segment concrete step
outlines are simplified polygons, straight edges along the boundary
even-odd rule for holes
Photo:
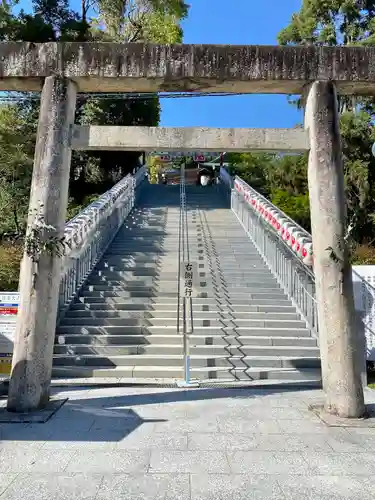
[[[89,303],[79,302],[72,304],[69,311],[139,311],[159,312],[163,315],[169,312],[172,316],[176,312],[177,304],[177,300],[166,303],[150,303],[145,302],[141,303],[115,302],[117,303],[105,302],[99,302]],[[212,315],[220,313],[229,314],[235,314],[236,317],[240,318],[244,315],[255,312],[270,313],[295,314],[295,308],[291,305],[231,305],[226,303],[206,305],[201,305],[193,303],[193,313],[200,314],[204,313],[208,315]]]
[[[183,366],[184,361],[182,355],[174,355],[164,354],[164,356],[143,354],[121,355],[117,355],[83,354],[61,355],[55,354],[53,357],[53,364],[55,367],[62,366],[84,366],[101,367],[126,366],[155,368],[163,366],[174,367],[178,367]],[[298,369],[309,368],[320,368],[320,361],[318,357],[308,358],[287,357],[281,358],[274,357],[246,356],[239,356],[217,355],[213,357],[205,356],[200,356],[191,354],[191,369],[198,368],[240,368],[244,369],[251,368],[294,368]]]
[[[147,296],[148,292],[152,297],[157,293],[163,295],[167,293],[177,293],[178,287],[177,282],[170,282],[149,284],[147,285],[140,282],[136,283],[131,283],[115,284],[103,282],[101,283],[96,282],[89,279],[87,285],[82,288],[82,296],[87,292],[105,292],[109,293],[116,292],[133,292],[144,293],[147,295],[137,295],[140,296]],[[245,299],[250,296],[261,293],[268,295],[282,295],[284,292],[279,288],[260,283],[256,286],[255,282],[247,287],[227,287],[227,293],[234,297],[242,296]],[[214,296],[214,288],[204,287],[200,284],[200,288],[207,288],[209,291],[205,291],[198,289],[198,294],[209,293]]]
[[[241,381],[245,382],[271,380],[278,381],[313,382],[320,385],[321,381],[321,377],[320,370],[312,369],[306,369],[300,370],[294,369],[266,368],[240,368],[236,369],[230,368],[206,367],[204,368],[195,368],[191,370],[191,378],[200,380],[228,382]],[[183,380],[183,368],[173,367],[66,367],[58,367],[54,366],[52,373],[53,377],[76,378],[89,378],[93,377],[98,378],[134,379],[135,380],[148,379]]]
[[[122,327],[127,326],[147,326],[174,327],[176,324],[176,317],[164,318],[149,318],[115,317],[73,317],[65,316],[62,321],[62,325],[87,326],[118,326]],[[196,319],[194,321],[194,328],[204,327],[217,328],[231,328],[246,327],[269,328],[279,328],[283,329],[290,328],[304,328],[306,325],[304,321],[298,320],[287,320],[279,319],[275,320],[269,319],[214,319]]]
[[[175,346],[182,349],[182,338],[181,334],[162,335],[152,334],[145,335],[141,334],[137,335],[98,335],[76,334],[61,334],[56,337],[57,345],[62,346],[124,346],[142,346],[142,348],[149,348],[154,347],[158,349],[160,344],[164,350],[165,346]],[[223,336],[207,336],[194,334],[189,336],[189,341],[191,346],[201,346],[205,349],[216,348],[232,348],[246,346],[274,346],[317,347],[317,341],[314,337],[286,336],[235,336],[231,335]]]
[[[92,297],[110,297],[133,298],[156,298],[154,297],[162,298],[160,297],[172,299],[177,297],[177,291],[161,291],[157,290],[145,289],[128,290],[126,291],[121,289],[117,290],[108,290],[105,286],[103,290],[95,288],[96,289],[91,289],[87,286],[82,288],[81,298]]]
[[[162,281],[176,281],[178,277],[178,265],[171,271],[171,266],[160,266],[157,268],[140,268],[132,271],[122,270],[115,270],[113,265],[112,267],[94,270],[90,277],[103,278],[106,280],[123,281],[131,280],[149,280],[156,279]],[[208,279],[223,280],[227,283],[246,283],[250,281],[259,282],[276,282],[276,280],[269,271],[255,271],[246,273],[230,273],[226,274],[217,269],[203,268],[198,269],[199,277]]]
[[[226,306],[225,307],[242,310],[242,308],[248,308],[252,306],[291,306],[291,301],[284,295],[277,294],[276,296],[265,298],[264,294],[260,294],[260,297],[256,297],[245,300],[236,300],[232,298],[229,300],[223,297],[215,298],[194,298],[193,303],[195,307],[202,307],[209,308]],[[120,303],[125,303],[131,305],[135,304],[150,305],[161,308],[170,307],[171,303],[175,307],[177,300],[177,296],[173,299],[166,297],[151,297],[147,300],[141,297],[125,297],[113,295],[111,296],[102,296],[99,291],[97,295],[87,295],[78,297],[77,302],[87,305],[96,304],[107,304],[116,305]]]
[[[241,366],[245,364],[250,366],[289,367],[320,367],[319,348],[301,346],[297,347],[285,346],[244,346],[240,347],[208,346],[197,346],[191,345],[191,366],[226,366],[230,364],[234,366]],[[158,365],[162,364],[173,365],[179,365],[183,360],[183,351],[182,346],[174,345],[155,345],[151,346],[143,345],[110,346],[94,345],[71,345],[56,345],[54,349],[54,356],[57,364],[93,364],[102,365],[106,363],[120,365]],[[104,362],[102,357],[109,360]]]
[[[235,313],[225,310],[214,312],[197,311],[193,305],[193,312],[194,322],[202,320],[218,321],[257,320],[255,319],[266,320],[299,321],[300,319],[297,313],[258,312],[237,312]],[[70,309],[63,318],[110,318],[139,319],[154,319],[161,320],[165,318],[167,320],[176,319],[176,309],[169,311],[145,311],[103,310],[74,310]]]
[[[177,276],[171,279],[167,280],[162,280],[157,277],[137,277],[130,279],[111,279],[104,276],[97,276],[93,275],[88,278],[88,286],[105,286],[110,288],[115,287],[158,287],[173,287],[177,288],[178,285]]]
[[[78,325],[62,324],[57,327],[57,335],[65,334],[102,335],[176,335],[176,324],[170,327],[164,326],[116,326],[107,325],[103,326]],[[265,327],[261,328],[257,327],[231,327],[227,328],[207,327],[195,327],[194,329],[194,335],[209,337],[224,336],[228,335],[241,337],[244,336],[272,336],[289,337],[293,336],[300,337],[311,337],[310,331],[306,328],[279,328]]]

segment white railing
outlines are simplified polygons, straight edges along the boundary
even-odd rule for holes
[[[311,330],[314,335],[319,336],[317,309],[315,294],[315,278],[311,261],[302,254],[303,244],[312,253],[311,235],[300,227],[293,221],[238,177],[231,182],[227,181],[229,173],[220,171],[221,183],[227,187],[233,186],[231,193],[231,207],[250,238],[275,276],[281,286],[291,299]],[[366,339],[368,360],[375,361],[375,266],[353,266],[353,283],[355,306],[363,325]],[[293,229],[288,229],[292,236],[288,241],[280,235],[279,228],[275,228],[270,221],[250,203],[246,195],[249,191],[256,194],[257,199],[264,199],[268,206],[276,210],[295,227],[297,227],[302,243],[297,252],[297,246],[292,244]],[[236,179],[246,190],[235,190]],[[304,262],[308,260],[309,266]],[[294,238],[298,244],[298,238]]]
[[[231,208],[239,220],[244,229],[264,260],[270,268],[281,286],[293,302],[298,311],[305,320],[314,335],[318,337],[317,307],[316,309],[315,289],[313,273],[298,259],[294,255],[289,247],[273,233],[269,230],[263,218],[250,208],[239,192],[232,190]]]
[[[77,293],[92,270],[108,247],[126,218],[132,209],[139,193],[139,188],[145,179],[146,168],[142,167],[133,175],[129,174],[109,190],[85,208],[78,214],[66,223],[64,235],[66,244],[62,267],[59,302],[59,313],[65,309]],[[7,300],[6,296],[12,297],[12,300],[18,304],[19,300],[18,292],[0,292],[0,296]]]
[[[120,181],[112,188],[84,209],[66,224],[64,236],[67,243],[65,254],[63,261],[59,298],[58,321],[60,320],[94,268],[116,235],[119,229],[132,209],[139,194],[141,185],[145,179],[146,168],[142,167],[133,175],[128,175]],[[0,315],[0,355],[12,352],[16,318],[16,313],[6,315]],[[19,299],[19,292],[0,292],[0,309],[3,302],[4,307],[12,305],[18,309]]]
[[[125,220],[134,206],[139,189],[137,189],[145,179],[146,167],[141,167],[134,176],[129,174],[103,195],[99,199],[92,203],[66,224],[65,237],[68,249],[64,258],[59,298],[59,320],[61,318],[110,244]]]

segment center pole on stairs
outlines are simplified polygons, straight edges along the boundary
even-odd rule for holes
[[[178,300],[178,317],[177,324],[179,329],[180,306],[181,288],[181,284],[184,283],[182,302],[182,324],[183,346],[184,374],[184,381],[177,381],[177,386],[183,388],[188,388],[199,387],[199,381],[191,381],[190,373],[191,369],[190,364],[190,336],[193,332],[192,288],[194,271],[190,259],[188,231],[188,225],[186,201],[185,178],[185,165],[181,165],[180,184],[180,210],[179,233],[179,253]]]

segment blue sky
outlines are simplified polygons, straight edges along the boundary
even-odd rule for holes
[[[268,0],[266,4],[259,0],[191,0],[187,0],[191,7],[188,19],[184,23],[184,43],[211,44],[253,44],[270,45],[277,44],[277,33],[289,23],[292,13],[300,9],[303,0]],[[274,95],[251,95],[247,96],[216,97],[162,100],[162,116],[161,125],[168,126],[200,126],[223,127],[290,127],[302,121],[301,115],[287,101],[286,96]]]
[[[184,43],[211,44],[253,44],[270,45],[277,44],[277,33],[289,23],[292,13],[300,9],[303,0],[268,0],[266,4],[259,0],[201,0],[186,0],[191,6],[188,19],[183,23],[184,33]],[[165,99],[161,101],[162,106],[161,125],[168,126],[255,127],[290,127],[302,121],[301,114],[287,102],[286,96],[278,95],[250,95],[246,96],[196,98],[192,99]],[[20,5],[26,10],[30,10],[31,0],[21,0]],[[72,0],[71,5],[79,10],[80,0]]]

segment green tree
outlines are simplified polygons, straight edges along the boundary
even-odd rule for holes
[[[94,7],[98,14],[94,24],[94,30],[101,32],[101,36],[108,39],[120,41],[134,42],[139,41],[152,41],[158,43],[174,43],[181,42],[182,38],[182,32],[180,26],[180,21],[186,17],[188,12],[188,7],[183,0],[94,0]]]
[[[269,154],[237,153],[232,153],[227,155],[226,156],[226,160],[231,165],[229,169],[231,175],[237,175],[259,192],[265,196],[269,197],[271,190],[269,175],[271,169],[270,167],[273,160],[274,156]]]
[[[302,6],[299,12],[293,14],[290,24],[279,33],[278,40],[281,45],[326,45],[330,46],[341,45],[373,45],[375,41],[375,0],[303,0]],[[367,104],[368,109],[374,116],[375,110],[372,100],[355,97],[339,96],[339,111],[350,110],[355,110],[359,104]]]
[[[352,235],[357,243],[363,243],[367,241],[374,241],[375,229],[374,221],[375,217],[375,161],[371,154],[371,147],[374,140],[373,120],[375,116],[375,109],[374,100],[370,98],[339,96],[339,107],[341,114],[341,129],[343,142],[344,168],[349,220],[353,228]],[[281,45],[326,45],[330,46],[341,45],[373,45],[375,41],[375,0],[304,0],[299,12],[293,14],[290,24],[279,33],[278,40]]]
[[[307,178],[307,162],[308,158],[306,154],[304,155],[291,155],[275,156],[271,164],[268,169],[269,173],[269,180],[271,193],[281,189],[283,190],[291,196],[296,196],[304,194],[308,191]]]
[[[93,2],[98,15],[92,22],[91,36],[95,39],[139,42],[137,41],[147,41],[159,43],[177,43],[182,41],[182,31],[180,25],[181,20],[187,15],[188,7],[182,0],[105,0]],[[160,113],[159,99],[155,96],[147,99],[142,99],[139,94],[133,98],[117,96],[113,99],[93,98],[85,98],[81,100],[77,114],[77,122],[83,124],[108,125],[122,125],[155,126],[159,123]],[[108,183],[117,181],[119,177],[124,175],[131,171],[136,163],[139,155],[127,152],[75,153],[72,164],[71,183],[72,192],[76,197],[91,185],[91,192],[98,189],[89,181],[96,178],[96,183],[108,187]]]
[[[132,0],[119,2],[112,0],[92,4],[90,0],[81,0],[80,12],[73,10],[67,0],[32,0],[32,12],[21,11],[16,14],[17,0],[3,0],[0,6],[0,41],[28,41],[32,42],[109,40],[128,41],[153,41],[159,43],[173,43],[182,41],[180,22],[187,12],[187,6],[181,0]],[[38,94],[10,94],[17,102],[11,105],[0,104],[0,208],[2,215],[0,222],[0,269],[0,288],[16,289],[18,280],[18,263],[23,248],[15,243],[4,243],[4,233],[23,233],[27,211],[39,107]],[[75,152],[72,158],[68,216],[73,215],[137,165],[139,153],[123,152],[113,152],[87,153]],[[145,125],[158,125],[160,110],[157,96],[145,99],[140,96],[119,95],[114,100],[87,96],[78,97],[76,122],[90,124]],[[104,23],[105,16],[122,11],[121,23]],[[95,7],[98,18],[92,20],[88,16],[91,4]],[[116,26],[117,32],[110,32]]]
[[[27,211],[33,159],[32,157],[33,143],[35,136],[33,127],[25,121],[20,113],[17,105],[7,105],[5,106],[0,106],[0,210],[1,214],[0,223],[0,233],[19,233],[24,230],[25,224],[25,218]]]
[[[374,43],[374,38],[375,0],[303,0],[301,8],[299,12],[293,14],[290,24],[279,33],[278,38],[279,43],[283,45],[290,44],[319,45],[352,45]]]
[[[308,231],[311,231],[310,218],[310,214],[309,197],[308,193],[305,193],[297,195],[292,195],[286,191],[281,189],[273,191],[271,199],[272,203],[290,217],[298,224]]]

